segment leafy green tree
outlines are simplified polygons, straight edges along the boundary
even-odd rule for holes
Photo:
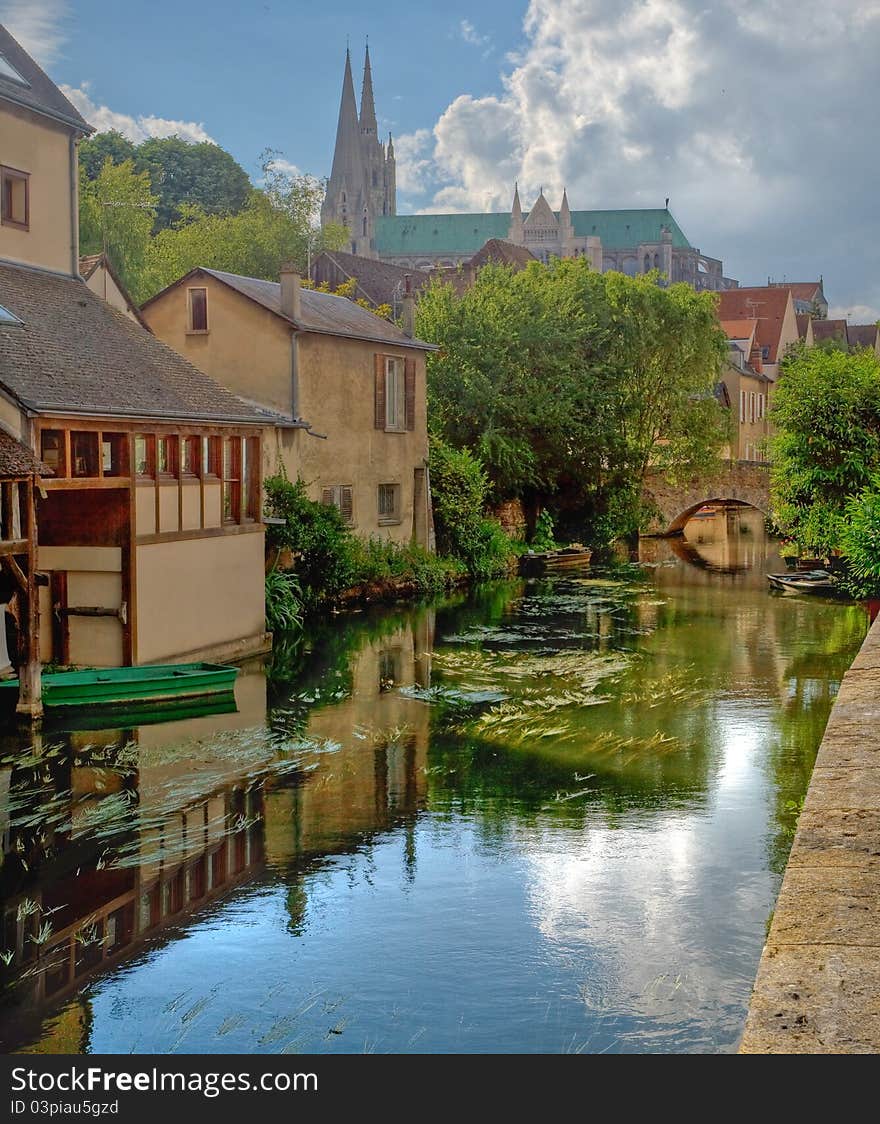
[[[149,173],[136,171],[130,159],[118,165],[107,159],[96,177],[89,180],[84,169],[80,168],[80,245],[82,254],[106,252],[135,301],[145,300],[144,271],[151,244],[151,232],[156,213],[157,197],[152,194]]]
[[[880,468],[880,362],[872,352],[863,349],[851,354],[842,351],[800,347],[785,359],[775,390],[770,415],[777,432],[771,443],[771,489],[774,517],[781,530],[795,539],[800,547],[823,555],[839,549],[845,508],[850,498],[868,489],[873,474]]]
[[[96,179],[108,159],[117,164],[122,164],[129,160],[135,161],[137,148],[129,139],[114,129],[82,140],[79,145],[79,162],[88,179]]]
[[[857,597],[880,598],[880,471],[872,476],[870,484],[857,495],[850,498],[844,510],[840,539],[841,549],[848,568],[846,583],[850,592]]]
[[[428,360],[431,428],[453,446],[472,450],[486,467],[495,501],[520,496],[533,511],[548,503],[570,514],[562,521],[572,530],[574,517],[597,541],[634,529],[639,523],[641,483],[652,464],[687,474],[715,464],[728,432],[728,420],[713,394],[727,346],[717,324],[714,297],[681,284],[661,289],[655,275],[637,278],[593,272],[582,258],[530,265],[520,273],[496,264],[481,269],[473,286],[459,296],[450,285],[436,283],[421,295],[417,311],[417,334],[441,346]]]
[[[251,183],[245,171],[231,155],[216,144],[205,142],[193,144],[175,136],[163,138],[149,138],[136,148],[135,162],[138,170],[147,170],[159,199],[156,224],[157,231],[166,228],[192,212],[188,209],[194,206],[202,213],[213,215],[237,214],[246,204],[251,190]]]

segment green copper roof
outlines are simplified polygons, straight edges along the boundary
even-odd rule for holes
[[[508,239],[511,213],[486,213],[482,214],[455,214],[383,216],[376,219],[375,235],[377,252],[384,256],[476,253],[490,238]],[[666,209],[632,209],[628,210],[572,211],[572,221],[576,235],[580,237],[595,235],[601,239],[603,250],[617,250],[636,247],[640,244],[661,241],[661,227],[667,225],[671,229],[674,248],[686,248],[690,245],[683,232]]]

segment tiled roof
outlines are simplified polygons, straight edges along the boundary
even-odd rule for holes
[[[753,318],[742,318],[744,319],[721,320],[720,323],[721,329],[730,340],[739,339],[751,339],[757,326],[757,320]]]
[[[837,338],[849,344],[847,323],[845,319],[828,319],[824,320],[813,320],[813,335],[815,343]]]
[[[523,268],[530,262],[536,260],[530,251],[526,248],[502,239],[493,238],[486,242],[467,264],[473,269],[478,269],[491,262],[509,265],[519,269]]]
[[[796,319],[799,337],[802,340],[806,339],[809,327],[812,317],[807,313],[797,314]]]
[[[0,262],[0,301],[23,322],[19,325],[0,325],[0,383],[24,405],[42,413],[83,413],[135,417],[260,423],[260,415],[125,315],[91,292],[80,279]]]
[[[104,259],[104,253],[79,256],[79,271],[81,276],[86,280],[90,277],[97,267],[101,264]]]
[[[788,288],[766,287],[728,289],[719,293],[718,315],[722,322],[734,320],[753,320],[757,322],[756,341],[760,346],[768,348],[767,362],[773,363],[778,362],[783,324],[791,298]]]
[[[393,304],[395,297],[399,300],[406,276],[410,275],[412,288],[416,292],[431,282],[430,273],[338,251],[324,251],[313,263],[313,278],[324,280],[323,263],[331,263],[347,277],[357,279],[359,293],[373,304]]]
[[[791,291],[793,298],[805,301],[811,301],[817,297],[823,297],[822,285],[822,281],[812,281],[810,282],[771,282],[769,287],[782,288],[786,288]]]
[[[380,255],[391,256],[430,254],[474,254],[490,239],[508,239],[512,214],[508,212],[478,214],[451,214],[382,216],[376,218],[376,247]],[[571,215],[575,236],[582,237],[594,235],[601,239],[603,249],[614,250],[638,247],[641,243],[658,243],[662,240],[661,231],[665,225],[671,231],[673,247],[688,248],[690,244],[671,214],[666,209],[632,209],[623,210],[572,211]]]
[[[15,477],[24,477],[34,475],[51,475],[53,471],[40,461],[30,449],[7,433],[0,431],[0,477],[6,478]]]
[[[423,350],[435,350],[434,345],[407,336],[396,326],[346,298],[303,288],[301,292],[301,318],[293,325],[303,331],[332,335]],[[186,277],[200,273],[215,278],[254,302],[292,323],[281,311],[281,288],[279,283],[242,276],[211,269],[199,268]]]
[[[22,77],[23,83],[5,73],[5,69],[0,65],[0,100],[7,100],[64,123],[85,135],[94,131],[60,90],[4,27],[0,24],[0,56]]]
[[[866,325],[848,325],[848,336],[850,347],[859,348],[867,348],[876,350],[878,341],[878,328],[877,324],[870,324]]]

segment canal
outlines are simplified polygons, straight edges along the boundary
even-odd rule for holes
[[[0,1043],[5,1052],[707,1052],[735,1050],[795,823],[834,694],[868,627],[861,606],[768,593],[765,572],[784,569],[757,513],[746,509],[694,519],[680,541],[644,541],[639,561],[536,580],[499,583],[433,605],[342,615],[313,630],[304,646],[280,644],[269,667],[251,666],[238,679],[236,709],[153,724],[136,717],[117,729],[87,716],[94,729],[45,729],[34,741],[5,736],[0,767],[0,826],[3,842]]]

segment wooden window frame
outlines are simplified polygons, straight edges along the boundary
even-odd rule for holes
[[[155,453],[155,467],[157,479],[166,482],[177,479],[179,474],[180,458],[179,438],[176,434],[156,434]],[[167,466],[164,470],[160,468],[161,452],[164,443],[167,453]]]
[[[348,527],[355,527],[354,496],[354,489],[353,484],[323,485],[321,499],[322,504],[335,506],[340,513],[344,523]],[[346,520],[345,511],[345,495],[348,491],[348,500],[349,516]]]
[[[102,445],[100,432],[93,430],[70,430],[70,454],[68,466],[69,478],[81,480],[99,479],[102,475]],[[91,453],[94,459],[94,472],[76,472],[75,456],[75,445],[78,439],[89,438],[93,446]]]
[[[30,173],[4,165],[0,165],[0,221],[2,225],[29,232],[30,226]],[[6,212],[6,189],[7,180],[23,182],[24,186],[25,217],[23,222],[10,217]]]
[[[179,476],[185,481],[197,481],[202,474],[203,453],[202,448],[202,436],[183,433],[180,437],[180,447]],[[194,451],[192,456],[193,468],[187,468],[186,464],[187,458],[187,450]]]
[[[221,460],[221,520],[224,525],[242,523],[242,438],[238,436],[223,436]],[[226,504],[227,487],[230,487],[230,516],[226,514],[227,502]],[[232,449],[231,465],[227,466],[226,448]],[[227,467],[231,468],[231,472],[227,474]]]
[[[208,305],[208,290],[206,286],[187,286],[187,335],[204,335],[209,333],[210,329],[210,325]],[[197,292],[204,294],[204,328],[198,328],[194,327],[193,305],[193,294]]]

